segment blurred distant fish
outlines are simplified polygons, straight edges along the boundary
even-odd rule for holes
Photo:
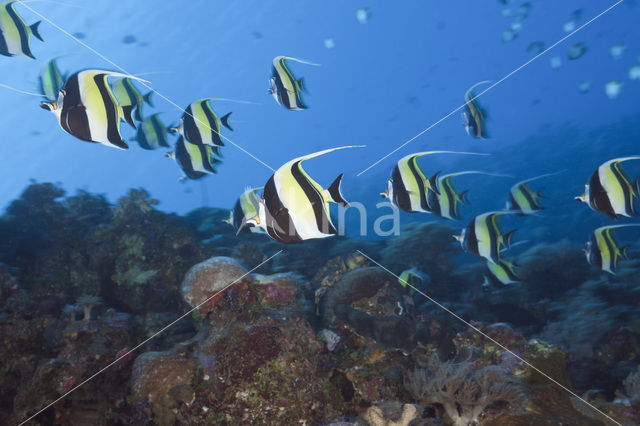
[[[521,21],[527,18],[528,18],[531,13],[532,5],[530,2],[526,2],[519,6],[515,11],[515,16]]]
[[[508,214],[512,214],[515,212],[501,211],[484,213],[475,217],[462,231],[460,235],[454,235],[454,238],[461,243],[462,248],[466,251],[494,262],[498,262],[500,258],[500,253],[506,248],[511,247],[511,239],[515,230],[504,233],[501,231],[497,221],[498,216]]]
[[[625,224],[623,225],[616,225],[600,227],[595,230],[588,241],[584,250],[588,263],[599,268],[603,271],[615,275],[619,259],[629,259],[626,252],[627,246],[621,247],[613,231],[616,229],[624,227],[633,227],[640,226],[640,224]]]
[[[370,8],[365,7],[361,8],[356,11],[356,19],[357,19],[359,23],[363,24],[368,22],[368,21],[371,17],[371,13],[369,9]]]
[[[53,101],[57,99],[59,92],[63,87],[65,78],[61,73],[56,63],[56,59],[51,59],[42,70],[39,79],[40,90],[46,100]]]
[[[503,259],[499,259],[495,262],[488,259],[486,263],[486,270],[483,285],[481,286],[486,287],[492,286],[500,288],[519,283],[520,280],[515,271],[515,264]]]
[[[615,60],[617,60],[621,58],[626,50],[627,50],[627,46],[623,44],[617,44],[615,45],[610,47],[609,52],[611,57]]]
[[[398,281],[400,285],[408,291],[410,295],[414,295],[417,291],[424,291],[426,290],[425,286],[430,282],[430,278],[425,274],[416,268],[412,268],[402,272],[399,277]]]
[[[501,10],[501,15],[504,17],[508,17],[512,15],[512,9],[510,8],[505,8]]]
[[[628,75],[629,79],[634,80],[640,80],[640,65],[634,65],[636,66],[632,66],[629,70],[629,74]]]
[[[159,112],[145,118],[140,125],[137,130],[136,138],[141,148],[148,150],[156,149],[162,147],[168,147],[170,146],[167,139],[168,130],[159,118]]]
[[[137,79],[137,77],[129,76],[123,73],[93,69],[77,72],[68,78],[58,96],[58,101],[42,102],[41,107],[55,114],[63,130],[82,140],[101,143],[107,146],[128,150],[128,146],[120,134],[120,122],[123,116],[123,112],[107,82],[107,77],[127,77]]]
[[[36,22],[28,27],[14,9],[14,3],[19,3],[18,0],[0,2],[0,54],[6,56],[21,56],[35,59],[30,48],[30,35],[32,34],[40,40],[44,41],[39,33],[38,28],[41,21]]]
[[[303,110],[308,108],[302,101],[300,92],[304,91],[303,79],[296,80],[293,74],[285,62],[289,60],[311,65],[318,65],[309,62],[286,56],[276,56],[272,62],[272,76],[270,80],[271,87],[269,91],[277,102],[281,104],[290,110]]]
[[[143,96],[141,92],[137,89],[130,78],[123,78],[116,81],[112,85],[113,91],[119,104],[123,109],[124,117],[129,124],[135,128],[136,125],[133,119],[133,111],[135,108],[135,120],[139,121],[143,121],[143,104],[146,103],[153,106],[151,99],[152,91]]]
[[[594,210],[602,213],[612,218],[616,219],[620,216],[633,217],[638,215],[635,206],[635,199],[640,197],[639,177],[632,183],[620,163],[632,160],[640,160],[640,156],[630,156],[610,160],[602,164],[598,168],[592,175],[589,181],[585,186],[585,191],[582,195],[575,197],[576,200],[586,203]]]
[[[556,69],[562,66],[562,61],[560,57],[558,56],[554,56],[550,58],[550,62],[551,68]]]
[[[210,104],[216,98],[204,98],[196,101],[190,104],[185,110],[178,127],[169,129],[171,133],[177,133],[183,136],[192,144],[200,145],[225,146],[220,135],[221,126],[224,126],[233,132],[233,129],[228,122],[231,112],[220,118],[216,114]]]
[[[325,48],[329,49],[333,49],[335,46],[335,42],[334,38],[330,37],[329,37],[324,40],[324,44]]]
[[[616,98],[622,93],[623,89],[623,83],[618,80],[612,80],[605,84],[605,93],[609,99],[614,99]]]
[[[573,11],[571,16],[569,20],[563,26],[565,33],[569,33],[575,30],[577,25],[577,20],[578,22],[581,18],[583,12],[582,9],[578,9],[574,11]]]
[[[416,212],[423,212],[427,213],[431,212],[428,202],[428,192],[431,187],[431,182],[426,176],[417,161],[418,157],[435,154],[455,154],[478,155],[487,155],[479,153],[447,151],[427,151],[410,154],[400,159],[395,166],[391,176],[388,181],[387,190],[379,195],[387,199],[401,210],[411,213]],[[437,192],[437,187],[432,189]]]
[[[517,183],[511,187],[510,192],[509,199],[506,204],[506,210],[516,210],[520,213],[527,215],[535,214],[536,212],[544,209],[540,204],[539,199],[544,197],[542,190],[534,191],[528,187],[527,183],[546,177],[552,176],[555,174],[545,174],[523,180]]]
[[[477,83],[467,90],[465,94],[465,110],[463,114],[465,128],[468,134],[474,137],[474,138],[483,139],[487,138],[486,127],[485,129],[486,111],[480,107],[473,92],[473,91],[478,85],[490,83],[490,81],[483,81]]]
[[[585,94],[583,93],[588,93],[591,89],[592,85],[591,81],[584,81],[578,85],[579,92]]]
[[[514,40],[518,37],[518,31],[512,28],[508,28],[503,32],[501,37],[503,42],[510,42]]]
[[[583,56],[586,52],[587,51],[587,47],[582,43],[576,43],[568,49],[567,54],[568,58],[572,60],[574,60],[578,59]]]
[[[259,192],[264,188],[260,187],[261,188],[250,188],[246,189],[236,202],[234,208],[230,211],[229,218],[224,221],[237,229],[239,233],[243,228],[247,227],[250,231],[256,233],[265,231],[261,228],[253,225],[247,225],[246,222],[250,219],[257,217],[259,212],[259,205],[260,199]]]
[[[532,54],[537,55],[544,51],[545,47],[545,43],[541,41],[533,41],[527,48],[527,52]]]
[[[344,146],[325,150],[293,159],[281,166],[270,178],[264,186],[262,197],[259,203],[258,215],[246,221],[247,225],[257,226],[265,230],[270,237],[279,242],[288,244],[301,242],[310,239],[331,237],[337,234],[337,230],[332,223],[328,203],[332,202],[348,208],[348,204],[341,193],[340,186],[343,174],[339,175],[333,183],[326,190],[310,177],[302,167],[302,162],[340,149],[352,148],[356,146]]]

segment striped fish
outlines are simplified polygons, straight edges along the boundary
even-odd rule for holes
[[[586,203],[594,210],[616,219],[620,216],[633,217],[638,215],[635,205],[635,199],[640,197],[639,179],[638,178],[632,183],[622,167],[621,162],[632,160],[640,160],[640,156],[630,156],[610,160],[602,164],[598,168],[592,175],[589,181],[585,186],[585,192],[574,199]]]
[[[311,178],[302,167],[303,161],[320,156],[339,149],[353,148],[355,146],[343,146],[322,151],[296,158],[286,163],[277,170],[265,184],[257,216],[245,222],[249,225],[258,226],[265,230],[272,239],[284,243],[298,243],[309,239],[329,237],[338,234],[331,220],[328,203],[333,202],[345,207],[349,207],[341,193],[340,186],[343,175],[339,175],[333,183],[326,190]]]
[[[416,268],[412,268],[402,272],[399,277],[398,281],[400,285],[404,288],[408,290],[409,295],[413,296],[417,291],[424,291],[425,287],[431,279],[422,272]]]
[[[309,62],[286,56],[276,56],[272,62],[272,76],[270,80],[271,87],[269,91],[277,102],[281,104],[290,110],[302,110],[307,109],[301,98],[301,93],[304,89],[303,80],[295,78],[286,63],[287,60],[294,61],[310,65],[318,65]]]
[[[216,173],[215,167],[220,161],[213,157],[213,153],[208,146],[198,146],[185,141],[184,137],[180,136],[177,140],[173,151],[167,153],[166,156],[175,160],[183,171],[185,175],[179,179],[182,180],[187,178],[194,180],[200,179],[208,174]]]
[[[143,105],[146,103],[153,107],[151,99],[152,91],[143,96],[130,78],[123,78],[115,81],[111,86],[119,105],[122,107],[125,119],[132,127],[136,128],[136,124],[134,120],[143,121]],[[133,114],[135,108],[135,117]]]
[[[544,209],[540,204],[539,199],[544,197],[542,190],[534,191],[526,184],[532,181],[557,174],[556,172],[552,174],[545,174],[523,180],[517,183],[510,188],[510,192],[509,199],[506,203],[506,210],[517,210],[520,214],[527,215],[535,214],[536,212]]]
[[[52,101],[57,100],[58,95],[64,84],[65,78],[61,73],[56,63],[56,59],[51,59],[42,70],[39,79],[40,90],[45,99]]]
[[[453,185],[452,178],[458,176],[473,174],[498,177],[505,177],[502,175],[492,174],[480,171],[463,171],[439,176],[438,172],[431,178],[430,187],[428,194],[428,203],[429,207],[433,213],[440,217],[452,220],[460,220],[459,206],[461,203],[469,204],[466,198],[467,190],[458,193]]]
[[[42,102],[41,107],[54,113],[57,118],[62,129],[74,136],[85,141],[101,143],[107,146],[128,150],[128,146],[122,138],[120,132],[120,122],[123,116],[123,112],[107,82],[107,77],[122,77],[128,75],[116,72],[95,69],[80,71],[70,76],[65,83],[55,102]]]
[[[13,5],[19,0],[0,2],[0,54],[6,56],[21,56],[35,59],[30,48],[30,35],[32,34],[40,40],[44,41],[39,33],[38,28],[41,21],[37,22],[28,27],[20,16],[16,12]]]
[[[220,118],[216,114],[208,102],[216,100],[215,98],[205,98],[191,103],[185,110],[178,127],[169,130],[173,133],[178,133],[185,137],[192,144],[202,145],[225,146],[220,136],[221,124],[233,132],[233,130],[228,121],[231,112]]]
[[[465,94],[465,110],[463,113],[464,122],[467,133],[475,138],[486,139],[487,135],[485,125],[486,111],[481,108],[477,102],[475,97],[473,94],[473,90],[479,85],[489,83],[489,81],[482,81],[472,86]]]
[[[258,216],[260,199],[259,192],[264,188],[247,188],[235,203],[234,209],[230,211],[229,218],[225,222],[236,228],[239,234],[246,225],[251,232],[259,233],[264,231],[263,229],[255,226],[245,224],[248,220]]]
[[[430,213],[431,209],[428,204],[428,192],[431,187],[431,183],[419,166],[417,159],[422,156],[434,154],[456,154],[479,155],[487,155],[479,153],[446,151],[427,151],[408,155],[400,159],[397,163],[388,182],[388,187],[386,191],[380,194],[384,198],[389,199],[391,203],[395,205],[402,210],[410,213],[417,212],[423,212]]]
[[[454,235],[454,238],[461,243],[462,248],[466,251],[491,261],[498,262],[500,258],[500,254],[504,248],[509,248],[511,245],[511,239],[515,230],[505,233],[501,231],[497,221],[498,216],[506,214],[515,214],[515,212],[499,211],[495,212],[489,212],[476,216],[462,231],[460,235]]]
[[[500,288],[508,286],[508,285],[520,283],[520,280],[515,271],[515,264],[503,259],[499,259],[496,261],[487,260],[486,265],[486,272],[482,286],[487,287],[492,286]]]
[[[135,140],[139,143],[140,147],[146,150],[151,150],[163,147],[168,147],[170,146],[167,139],[167,134],[168,130],[159,118],[159,112],[145,118],[144,119],[138,128]]]
[[[640,226],[640,224],[626,224],[624,225],[618,225],[606,226],[598,228],[593,232],[584,250],[588,263],[601,269],[601,270],[615,275],[619,259],[629,259],[626,252],[627,246],[621,247],[613,231],[615,229],[625,227],[633,227]]]

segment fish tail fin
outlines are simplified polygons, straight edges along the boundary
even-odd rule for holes
[[[344,198],[341,193],[341,188],[340,188],[342,177],[343,179],[343,174],[341,173],[328,188],[323,192],[323,196],[329,201],[331,201],[343,207],[348,208],[349,206],[348,202]]]
[[[468,200],[467,195],[469,190],[465,190],[458,194],[459,200],[465,204],[469,205],[470,204]]]
[[[512,245],[512,240],[513,234],[517,231],[514,229],[504,234],[503,239],[504,243],[506,247],[511,247]]]
[[[153,101],[152,101],[151,97],[154,92],[153,91],[149,91],[148,93],[143,96],[144,102],[145,102],[152,107],[154,107]]]
[[[31,31],[32,34],[40,40],[44,42],[44,41],[40,33],[38,28],[41,22],[42,21],[37,21],[29,27]]]
[[[134,105],[128,105],[120,107],[122,108],[123,115],[125,119],[133,128],[137,128],[137,127],[133,118],[133,111]]]
[[[222,124],[230,130],[233,131],[234,129],[230,126],[228,121],[230,116],[232,112],[230,112],[228,113],[220,119]]]

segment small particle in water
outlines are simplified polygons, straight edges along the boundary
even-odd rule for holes
[[[579,92],[585,94],[583,93],[588,93],[591,89],[592,85],[591,81],[584,81],[578,85]]]
[[[615,60],[620,59],[626,50],[627,46],[623,44],[617,44],[615,45],[610,47],[609,52],[611,57]]]
[[[632,66],[629,70],[629,79],[634,80],[640,80],[640,65],[634,65],[636,66]]]
[[[558,56],[554,56],[550,58],[550,62],[551,68],[556,69],[562,66],[562,61],[560,57]]]
[[[80,39],[84,39],[86,38],[86,34],[82,32],[76,32],[72,34],[75,38]]]
[[[540,41],[535,41],[530,44],[527,48],[527,52],[533,54],[539,54],[544,51],[545,47],[544,42]]]
[[[509,8],[505,8],[503,9],[502,9],[501,13],[503,17],[507,17],[511,16],[512,12],[513,11]]]
[[[368,21],[371,17],[371,13],[369,9],[370,8],[364,7],[366,8],[361,8],[356,11],[356,17],[359,23],[363,24],[368,22]]]
[[[522,23],[518,21],[515,21],[511,23],[510,28],[512,30],[515,32],[519,32],[520,31],[522,27]]]
[[[133,35],[127,35],[123,37],[122,42],[124,44],[132,44],[136,42],[137,42],[137,38]]]
[[[324,39],[324,44],[325,48],[329,49],[333,49],[335,46],[335,40],[331,37]]]
[[[252,32],[253,39],[259,40],[263,38],[263,36],[260,32],[256,31]]]
[[[612,80],[605,85],[605,92],[608,98],[610,99],[614,99],[616,98],[622,93],[623,85],[619,80]]]
[[[518,37],[518,33],[511,28],[509,28],[502,33],[502,41],[506,43],[514,40]]]
[[[583,56],[586,52],[587,51],[587,47],[582,43],[576,43],[568,49],[567,54],[569,58],[569,59],[574,60],[578,59]]]

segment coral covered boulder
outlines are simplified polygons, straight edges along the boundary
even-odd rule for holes
[[[181,288],[184,299],[189,305],[193,307],[197,306],[216,293],[235,281],[247,274],[248,269],[234,258],[220,256],[211,258],[195,265],[188,271],[182,283]]]

